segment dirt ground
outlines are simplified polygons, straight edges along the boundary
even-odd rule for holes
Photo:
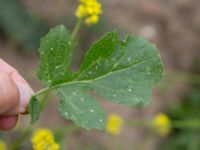
[[[190,71],[194,61],[200,57],[200,8],[199,10],[200,0],[120,0],[112,0],[108,1],[104,0],[104,7],[106,18],[112,24],[116,27],[129,34],[141,34],[153,42],[159,48],[166,72],[166,77],[171,70]],[[188,88],[186,83],[178,82],[167,92],[162,92],[156,87],[153,93],[153,100],[151,106],[142,109],[126,107],[103,102],[103,104],[107,111],[112,112],[120,113],[123,117],[131,119],[149,118],[153,117],[156,113],[164,110],[166,106],[171,104],[175,101],[180,99],[184,92]],[[17,49],[11,40],[0,40],[0,57],[2,58],[15,67],[29,82],[35,91],[39,90],[42,86],[40,82],[36,79],[35,74],[39,59],[36,54],[32,55],[23,52]],[[75,2],[72,0],[42,0],[23,0],[24,3],[29,10],[42,16],[47,23],[53,23],[60,21],[58,20],[67,14],[65,13],[73,13],[75,6]],[[125,150],[132,150],[134,146],[136,147],[144,141],[147,131],[139,128],[126,128],[118,139],[127,145]],[[49,126],[51,127],[58,126],[58,122],[63,125],[67,122],[60,118],[54,107],[55,101],[51,101],[51,103],[43,114],[38,126]],[[108,145],[108,136],[98,132],[84,132],[70,138],[71,141],[75,140],[83,143],[88,141],[85,139],[94,139],[94,144],[104,145]],[[152,136],[147,142],[144,149],[147,150],[155,150],[156,143],[159,142],[157,137]],[[26,118],[22,118],[21,125],[26,126],[29,120],[27,116]],[[77,150],[78,148],[76,144],[71,144],[71,149]],[[52,119],[47,119],[46,116],[50,113]],[[113,142],[117,145],[117,140]],[[99,141],[96,144],[95,141]]]

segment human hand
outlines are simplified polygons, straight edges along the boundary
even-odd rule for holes
[[[20,114],[22,114],[27,113],[27,109],[28,103],[30,98],[33,93],[33,91],[28,84],[23,78],[16,70],[1,59],[0,60],[0,130],[8,130],[14,128],[17,123],[19,113]]]

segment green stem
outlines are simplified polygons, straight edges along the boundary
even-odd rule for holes
[[[194,84],[200,84],[200,75],[198,74],[187,72],[176,70],[171,70],[170,69],[169,74],[172,79],[181,80]]]
[[[50,93],[49,92],[48,90],[47,93],[46,91],[41,99],[41,111],[43,111],[48,103],[50,99],[49,96]]]
[[[52,90],[52,88],[48,87],[46,88],[45,88],[37,92],[32,96],[37,97]]]
[[[185,129],[183,128],[192,129],[200,129],[200,120],[182,120],[178,121],[173,121],[172,123],[172,127],[176,128]]]
[[[82,19],[80,19],[82,18],[78,19],[74,28],[71,35],[72,42],[75,42],[76,37],[79,31],[82,24]]]
[[[200,120],[181,120],[179,121],[172,121],[171,124],[172,128],[187,129],[200,129]],[[152,124],[151,120],[130,120],[132,121],[128,121],[126,122],[128,126],[141,127],[151,127],[152,125]]]
[[[17,140],[13,142],[11,146],[11,150],[15,150],[19,149],[22,144],[24,141],[24,140],[28,139],[27,138],[30,134],[32,129],[32,125],[29,125],[28,127],[24,129],[21,135]]]
[[[49,92],[54,89],[65,86],[72,84],[81,83],[89,83],[93,80],[78,81],[74,80],[71,81],[66,83],[64,83],[53,86],[45,88],[37,92],[32,96],[37,97],[45,93]]]

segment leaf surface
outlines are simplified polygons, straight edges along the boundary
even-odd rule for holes
[[[156,48],[149,42],[142,37],[138,36],[128,36],[126,40],[124,41],[119,40],[116,32],[110,32],[98,41],[93,44],[87,53],[81,66],[79,72],[72,74],[70,69],[72,50],[69,44],[70,42],[70,36],[66,29],[62,26],[58,26],[50,31],[50,32],[42,41],[40,50],[41,58],[40,69],[38,74],[40,79],[56,91],[56,95],[61,99],[58,108],[62,116],[67,119],[73,120],[78,125],[85,128],[90,129],[94,128],[99,129],[105,129],[106,114],[96,100],[94,95],[91,95],[91,91],[95,91],[97,95],[99,95],[104,98],[113,102],[135,106],[144,106],[150,104],[152,87],[156,83],[162,78],[163,71],[163,67],[161,63],[159,54]],[[61,69],[54,69],[59,65]]]
[[[35,123],[39,118],[41,110],[41,107],[39,101],[34,97],[32,97],[29,104],[29,108],[28,109],[31,116],[31,124]]]
[[[89,86],[86,84],[82,84],[76,83],[78,84],[71,84],[71,85],[60,88],[56,91],[57,95],[61,98],[61,102],[58,107],[58,109],[63,117],[67,119],[73,120],[76,124],[87,129],[95,128],[98,129],[104,129],[105,125],[106,117],[106,115],[104,111],[93,97],[89,95]]]
[[[40,65],[39,69],[38,74],[39,79],[45,83],[50,86],[56,85],[60,83],[66,82],[72,79],[72,75],[70,67],[71,67],[72,48],[71,47],[72,44],[70,35],[66,28],[62,25],[60,25],[50,30],[50,31],[45,37],[41,39],[40,50],[39,48],[40,56]]]

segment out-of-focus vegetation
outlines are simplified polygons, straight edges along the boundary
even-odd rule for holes
[[[169,137],[162,141],[158,149],[167,150],[199,150],[200,148],[200,141],[199,143],[200,137],[200,87],[199,80],[196,80],[196,83],[192,78],[192,84],[190,84],[190,90],[187,91],[184,95],[183,99],[179,100],[179,101],[174,103],[168,108],[166,108],[166,112],[170,117],[173,121],[175,119],[173,132],[171,133]],[[200,68],[199,61],[198,59],[195,63],[194,67],[191,69],[195,74],[200,73]],[[180,121],[183,120],[185,121]]]
[[[22,50],[23,50],[31,52],[36,52],[39,47],[40,39],[42,37],[48,32],[51,25],[49,25],[43,21],[43,18],[33,12],[29,12],[22,2],[17,0],[1,0],[0,3],[0,30],[1,36],[4,36],[4,38],[14,41],[12,42],[17,46],[22,47],[21,51]],[[88,49],[90,43],[101,36],[102,35],[107,31],[108,31],[112,28],[110,24],[105,22],[105,17],[103,17],[97,25],[92,26],[88,29],[85,25],[81,31],[80,43],[74,55],[76,63],[76,64],[80,64],[81,61],[86,49]],[[73,28],[75,22],[74,17],[66,15],[64,19],[63,17],[60,23],[67,24],[68,28],[71,29]]]
[[[2,33],[8,38],[12,39],[17,44],[25,49],[30,51],[34,51],[38,48],[39,44],[40,38],[45,35],[46,32],[48,32],[48,26],[42,21],[40,17],[33,14],[30,14],[25,8],[20,1],[16,0],[1,0],[0,3],[0,32]]]

